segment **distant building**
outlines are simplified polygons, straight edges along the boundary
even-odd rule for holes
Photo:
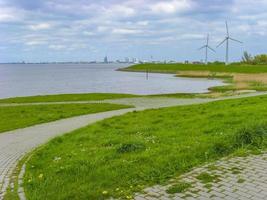
[[[191,63],[194,64],[198,65],[199,64],[203,64],[203,63],[199,61],[195,61]]]
[[[137,59],[136,58],[132,58],[132,63],[136,63]]]
[[[125,63],[129,63],[130,61],[131,60],[127,57],[125,57]]]
[[[108,59],[106,55],[104,58],[104,63],[108,63]]]

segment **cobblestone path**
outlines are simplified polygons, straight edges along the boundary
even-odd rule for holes
[[[165,186],[159,186],[159,185],[145,189],[143,194],[136,194],[135,200],[183,200],[181,199],[190,200],[203,200],[212,199],[217,200],[221,199],[228,200],[267,200],[267,153],[259,155],[254,155],[246,157],[239,157],[228,159],[223,159],[214,163],[195,169],[190,172],[170,181],[170,183]]]

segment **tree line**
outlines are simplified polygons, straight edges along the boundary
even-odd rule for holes
[[[253,56],[246,51],[243,54],[242,59],[242,63],[250,64],[259,65],[263,64],[267,64],[267,54],[261,54],[254,56]]]

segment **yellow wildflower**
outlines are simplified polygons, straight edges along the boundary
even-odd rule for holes
[[[43,174],[41,174],[37,177],[40,179],[44,178],[43,177]]]

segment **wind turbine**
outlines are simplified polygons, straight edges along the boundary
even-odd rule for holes
[[[235,42],[242,43],[240,44],[244,43],[240,41],[231,37],[230,38],[228,26],[227,20],[225,23],[226,25],[226,33],[227,33],[225,38],[218,46],[217,44],[217,48],[222,45],[222,44],[226,42],[226,54],[225,61],[225,65],[228,65],[229,63],[229,40],[231,40]]]
[[[209,33],[207,36],[207,40],[206,45],[205,45],[198,49],[200,50],[205,48],[205,63],[207,66],[208,62],[208,50],[210,50],[214,52],[216,51],[210,47],[209,44]]]

